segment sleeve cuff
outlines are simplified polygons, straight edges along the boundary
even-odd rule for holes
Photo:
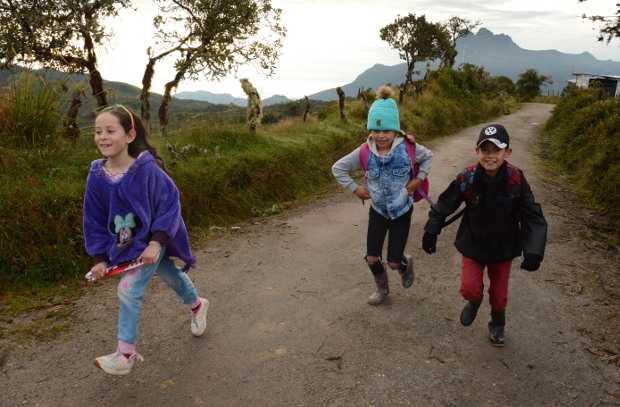
[[[425,180],[427,177],[429,175],[425,172],[419,171],[417,175],[416,174],[416,178],[417,178],[421,180]]]
[[[164,246],[167,242],[169,239],[169,237],[165,232],[161,231],[155,231],[152,235],[150,239],[151,241],[155,241],[159,243],[160,245]]]
[[[346,187],[350,192],[354,193],[355,191],[358,187],[359,186],[355,183],[352,183]]]
[[[103,262],[107,262],[107,256],[104,254],[98,254],[94,256],[93,256],[95,260],[96,264]]]

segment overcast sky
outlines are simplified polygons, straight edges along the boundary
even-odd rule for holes
[[[351,82],[359,74],[376,63],[391,65],[400,63],[398,54],[379,38],[379,29],[392,22],[398,14],[425,14],[430,21],[443,21],[454,15],[482,22],[482,26],[497,34],[506,33],[522,48],[537,50],[554,49],[569,53],[591,52],[596,58],[620,61],[620,39],[608,45],[596,41],[597,30],[590,21],[581,19],[582,14],[614,15],[616,0],[589,0],[584,3],[572,0],[273,0],[273,4],[283,10],[283,22],[287,29],[287,33],[276,73],[270,79],[252,66],[245,67],[219,82],[199,81],[183,81],[177,91],[206,90],[217,93],[229,93],[236,96],[244,95],[237,79],[247,77],[257,88],[262,97],[280,94],[295,98]],[[99,65],[104,78],[140,86],[146,62],[146,48],[152,44],[152,20],[155,10],[150,0],[134,0],[138,12],[126,11],[109,24],[113,32],[112,40],[99,53]],[[153,91],[162,92],[165,83],[174,77],[171,59],[158,66],[153,84]]]

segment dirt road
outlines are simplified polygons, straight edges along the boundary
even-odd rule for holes
[[[200,267],[191,273],[198,287],[207,290],[212,304],[207,335],[201,339],[191,337],[187,311],[161,281],[155,279],[146,295],[139,349],[146,359],[127,378],[108,377],[92,365],[93,357],[114,350],[117,303],[114,282],[104,283],[82,298],[75,327],[55,341],[12,348],[0,376],[1,406],[403,406],[597,406],[620,405],[620,370],[593,353],[590,332],[599,332],[590,312],[617,314],[617,303],[600,303],[584,282],[578,295],[555,281],[568,281],[571,264],[610,266],[610,259],[594,248],[588,250],[572,232],[565,206],[542,179],[532,153],[534,138],[550,114],[551,106],[532,104],[499,120],[510,130],[514,152],[512,162],[523,169],[548,218],[550,229],[547,256],[541,270],[533,274],[518,270],[519,260],[513,266],[507,321],[507,346],[502,349],[491,347],[486,338],[489,307],[486,301],[474,325],[466,329],[457,322],[463,301],[458,294],[460,257],[452,245],[456,226],[441,234],[436,255],[430,257],[421,251],[421,233],[429,205],[417,203],[408,250],[415,257],[417,277],[413,287],[404,291],[395,272],[391,274],[390,302],[377,308],[366,305],[366,298],[372,290],[372,279],[362,260],[368,209],[350,194],[341,193],[278,217],[248,225],[209,242],[197,252]],[[480,125],[430,144],[435,154],[431,179],[433,195],[437,195],[461,167],[473,161],[473,145]]]

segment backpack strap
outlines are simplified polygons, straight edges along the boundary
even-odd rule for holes
[[[418,172],[418,166],[415,159],[415,136],[411,134],[405,134],[405,142],[407,150],[408,155],[411,163],[412,174],[412,178],[416,177]]]
[[[520,170],[516,167],[507,162],[508,179],[507,182],[508,187],[510,188],[518,186],[522,183],[522,174]]]
[[[467,198],[471,193],[471,188],[474,182],[474,178],[477,166],[476,164],[466,167],[457,177],[460,192]]]
[[[361,144],[360,149],[360,156],[359,156],[361,168],[365,172],[367,171],[370,154],[370,148],[367,142],[365,142]]]
[[[412,179],[416,177],[419,171],[419,166],[416,160],[416,151],[415,147],[416,145],[415,135],[411,134],[404,134],[405,142],[412,169],[411,174]],[[422,199],[426,200],[431,206],[435,204],[434,203],[429,196],[430,184],[427,176],[418,189],[414,192],[413,197],[415,203]]]

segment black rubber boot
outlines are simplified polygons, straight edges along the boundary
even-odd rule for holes
[[[505,325],[505,311],[491,311],[491,320],[488,325],[489,331],[489,339],[491,343],[495,346],[499,347],[503,347],[505,342],[505,335],[504,331]]]
[[[415,276],[414,272],[413,261],[412,257],[405,254],[398,270],[401,277],[402,283],[403,288],[409,288],[413,284]]]
[[[461,313],[460,317],[460,321],[463,326],[470,326],[474,321],[476,317],[481,302],[476,302],[468,301],[464,307]]]
[[[368,265],[373,275],[375,282],[376,286],[376,290],[368,299],[368,304],[373,305],[379,305],[383,303],[387,297],[389,293],[388,275],[380,259],[377,263]]]

